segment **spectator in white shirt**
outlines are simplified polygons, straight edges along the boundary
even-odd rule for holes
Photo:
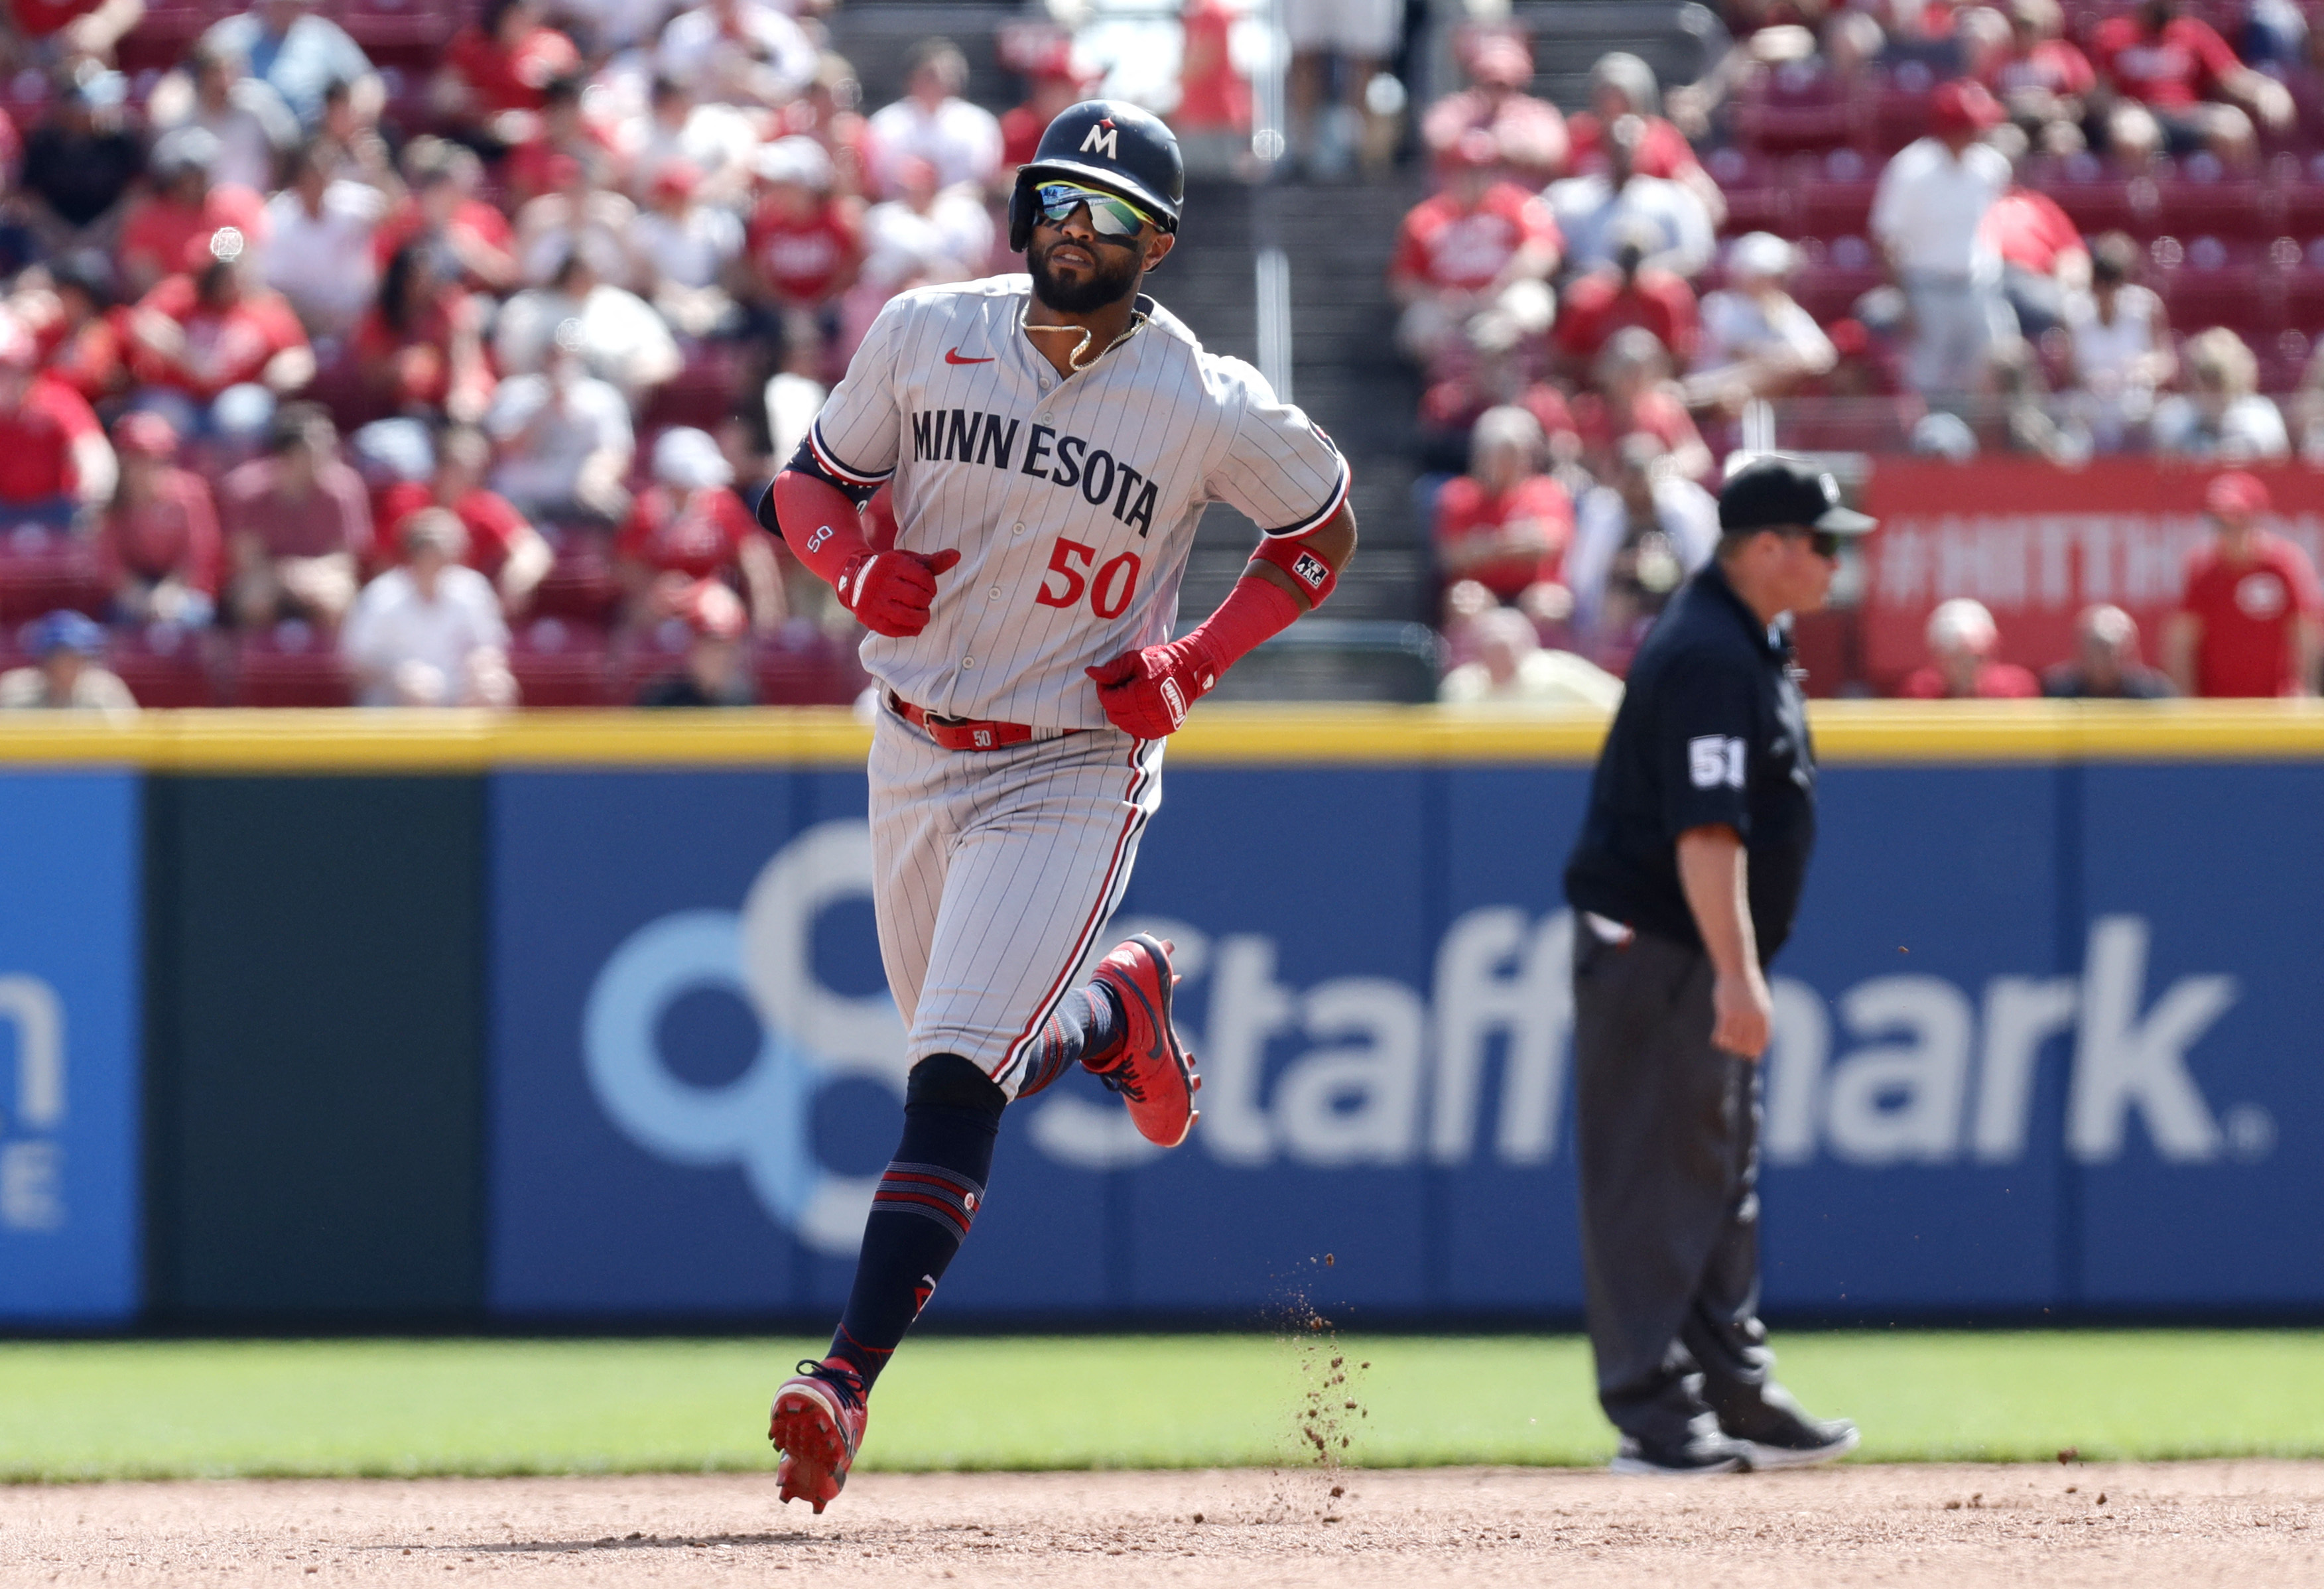
[[[428,509],[410,517],[401,533],[405,562],[378,576],[358,596],[341,633],[342,651],[356,678],[358,701],[366,706],[480,707],[504,708],[516,705],[517,689],[507,665],[509,636],[497,594],[484,575],[459,563],[468,539],[459,517],[446,509]]]
[[[146,106],[148,125],[157,134],[187,125],[201,126],[218,139],[221,152],[213,173],[215,180],[237,184],[264,194],[276,187],[277,162],[299,143],[300,122],[271,86],[249,74],[244,58],[220,43],[203,40],[193,47],[183,70],[172,72],[155,87]]]
[[[663,31],[656,60],[658,73],[691,84],[701,97],[733,104],[779,107],[797,97],[815,75],[819,56],[799,24],[779,8],[759,0],[711,0],[672,18]]]
[[[484,426],[501,448],[491,479],[492,488],[532,519],[613,524],[627,517],[631,503],[624,486],[636,447],[629,406],[615,387],[589,374],[580,355],[581,330],[576,323],[558,328],[546,371],[504,379],[497,388]]]
[[[940,188],[968,184],[989,191],[997,180],[1004,141],[997,118],[959,97],[968,83],[968,63],[959,49],[946,39],[932,38],[922,41],[912,51],[904,97],[877,112],[869,122],[875,184],[883,195],[898,192],[902,162],[915,156],[935,166]]]
[[[2135,240],[2117,231],[2095,239],[2091,248],[2091,278],[2088,291],[2070,293],[2063,302],[2063,318],[2071,352],[2070,405],[2100,453],[2119,452],[2136,441],[2153,411],[2155,394],[2176,374],[2177,365],[2167,311],[2158,294],[2136,280],[2144,252]]]
[[[1869,222],[1907,298],[1913,338],[1904,364],[1906,382],[1930,401],[1954,401],[1980,388],[1989,348],[2017,335],[2015,319],[2001,291],[2001,263],[1982,228],[1987,212],[2011,184],[2010,162],[1982,137],[2001,117],[2000,106],[1982,86],[1965,79],[1938,85],[1930,100],[1931,134],[1904,147],[1883,169]]]
[[[1684,382],[1689,406],[1713,406],[1732,413],[1754,398],[1780,396],[1803,380],[1829,373],[1837,363],[1837,350],[1816,321],[1790,297],[1785,286],[1799,260],[1790,242],[1760,231],[1738,239],[1728,252],[1727,289],[1708,294],[1701,305],[1701,334],[1694,371]]]
[[[2164,397],[2155,406],[2150,432],[2157,453],[2227,465],[2281,460],[2291,455],[2290,437],[2281,411],[2271,399],[2258,393],[2257,358],[2232,329],[2216,327],[2188,339],[2184,350],[2185,391]]]
[[[575,249],[562,263],[547,286],[519,292],[503,305],[494,328],[493,355],[503,373],[526,374],[542,370],[571,326],[576,348],[592,374],[613,384],[629,400],[640,402],[677,374],[683,361],[671,332],[653,309],[637,295],[604,282],[588,247]]]
[[[312,337],[348,336],[372,303],[378,282],[372,236],[386,209],[386,197],[365,184],[329,177],[332,155],[327,146],[318,142],[304,145],[295,158],[289,186],[267,202],[271,242],[263,260],[265,282],[285,296]]]
[[[634,180],[633,197],[647,202],[649,187],[656,175],[675,162],[688,165],[699,174],[697,196],[705,205],[740,206],[749,194],[752,158],[761,141],[749,115],[730,105],[701,102],[685,82],[659,76],[651,82],[648,107],[620,123],[615,138]]]
[[[689,164],[673,161],[655,175],[649,191],[647,207],[638,217],[629,235],[632,282],[677,332],[696,337],[706,337],[736,313],[733,302],[721,283],[729,267],[740,255],[744,239],[741,223],[733,211],[697,201],[699,174]]]
[[[1624,690],[1621,680],[1579,655],[1542,648],[1532,619],[1514,608],[1503,607],[1480,614],[1474,622],[1475,659],[1451,669],[1441,681],[1437,698],[1443,703],[1461,705],[1518,705],[1543,707],[1591,707],[1609,712],[1618,706]]]
[[[864,232],[867,254],[862,279],[877,288],[883,299],[909,287],[967,280],[984,273],[993,250],[994,230],[991,215],[973,188],[940,188],[936,166],[918,157],[908,157],[897,164],[897,197],[874,206],[865,215]]]
[[[1710,559],[1720,537],[1717,501],[1705,488],[1672,469],[1660,440],[1642,431],[1621,439],[1610,482],[1585,491],[1577,503],[1574,534],[1563,563],[1563,579],[1573,599],[1572,627],[1591,655],[1617,672],[1626,670],[1630,653],[1678,585]]]
[[[1604,140],[1607,171],[1552,182],[1543,195],[1554,214],[1564,240],[1566,261],[1583,272],[1613,264],[1620,239],[1637,230],[1656,240],[1642,262],[1645,267],[1667,270],[1692,279],[1711,262],[1715,227],[1699,196],[1680,181],[1637,174],[1632,168],[1647,125],[1637,115],[1619,117],[1608,131]]]

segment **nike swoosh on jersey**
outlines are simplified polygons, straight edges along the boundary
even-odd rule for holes
[[[977,358],[964,357],[961,356],[957,347],[945,351],[945,363],[952,365],[969,365],[994,362],[991,356]]]

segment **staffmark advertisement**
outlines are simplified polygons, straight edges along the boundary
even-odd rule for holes
[[[140,973],[138,946],[138,784],[129,775],[32,773],[0,780],[0,1321],[39,1327],[124,1323],[136,1312],[142,1296],[139,1212]]]
[[[1769,1306],[1833,1313],[2295,1304],[2324,1298],[2324,1240],[2269,1210],[2313,1205],[2319,1108],[2306,1086],[2324,994],[2229,873],[2264,864],[2238,827],[2187,834],[2181,803],[2196,795],[2290,810],[2324,792],[2304,769],[2047,768],[1828,771],[1823,836],[1797,937],[1775,966],[1776,1039],[1765,1066],[1764,1194]],[[1317,1302],[1387,1316],[1572,1315],[1581,1304],[1571,1141],[1571,919],[1556,881],[1587,785],[1584,769],[1174,770],[1111,941],[1141,928],[1176,942],[1180,1027],[1203,1067],[1202,1123],[1176,1153],[1145,1145],[1114,1099],[1080,1075],[1010,1110],[986,1209],[942,1297],[954,1316],[1095,1316],[1128,1308],[1248,1316],[1303,1290]],[[861,778],[840,772],[507,775],[497,780],[492,1303],[503,1315],[698,1317],[835,1308],[900,1115],[903,1023],[878,971]],[[2254,887],[2312,899],[2319,882],[2280,864]],[[1257,812],[1300,812],[1296,849]]]

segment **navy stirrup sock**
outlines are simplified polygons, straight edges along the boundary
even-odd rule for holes
[[[982,1205],[1005,1095],[976,1066],[956,1056],[938,1054],[914,1067],[908,1086],[904,1131],[894,1159],[881,1179],[866,1226],[854,1281],[829,1353],[854,1368],[868,1390],[939,1282]]]
[[[1019,1090],[1019,1100],[1041,1091],[1074,1063],[1102,1061],[1119,1048],[1127,1024],[1118,993],[1102,982],[1092,982],[1067,994],[1043,1030],[1025,1083]]]

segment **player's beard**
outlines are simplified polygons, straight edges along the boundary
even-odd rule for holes
[[[1094,262],[1091,274],[1078,282],[1062,281],[1048,267],[1049,256],[1060,244],[1028,248],[1027,258],[1034,295],[1047,307],[1065,314],[1089,314],[1122,300],[1134,293],[1139,276],[1139,256],[1137,250],[1094,242],[1083,247]]]

